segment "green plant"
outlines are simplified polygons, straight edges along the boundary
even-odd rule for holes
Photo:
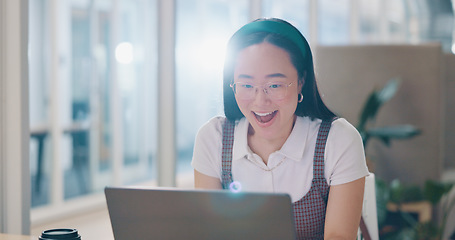
[[[370,122],[374,122],[381,107],[395,95],[401,83],[401,80],[397,78],[393,78],[388,81],[383,88],[379,89],[380,90],[375,89],[370,93],[360,113],[358,123],[356,127],[362,137],[364,148],[366,149],[368,141],[372,138],[377,138],[383,142],[387,146],[389,146],[392,139],[402,139],[411,138],[421,133],[417,128],[411,125],[403,125],[379,127],[371,127]],[[376,188],[377,206],[378,222],[380,227],[383,224],[387,216],[387,204],[389,201],[391,196],[389,186],[376,175]]]
[[[439,204],[441,204],[443,215],[442,222],[438,225],[435,221],[419,222],[412,214],[405,212],[399,210],[394,221],[394,227],[383,217],[387,214],[387,210],[384,206],[378,207],[378,218],[381,228],[386,228],[390,230],[380,239],[413,239],[418,240],[422,239],[435,240],[440,240],[445,229],[448,215],[455,205],[455,199],[445,201],[442,205],[441,201],[455,185],[451,183],[445,183],[431,180],[427,180],[422,188],[416,185],[405,185],[396,179],[388,185],[383,180],[378,180],[377,185],[378,197],[382,200],[377,202],[392,202],[401,205],[409,202],[426,201],[432,204],[433,208]],[[384,216],[380,219],[379,216]]]
[[[395,95],[402,81],[398,78],[394,78],[389,80],[383,88],[379,90],[373,90],[370,94],[362,109],[357,127],[356,127],[362,137],[365,149],[369,139],[374,138],[378,138],[389,147],[391,139],[404,139],[411,138],[421,133],[420,130],[411,125],[402,125],[378,127],[367,127],[370,121],[374,121],[379,111],[379,109]]]
[[[365,149],[370,139],[375,138],[380,139],[386,146],[390,146],[391,139],[409,139],[418,135],[422,132],[419,129],[409,124],[403,125],[375,127],[371,127],[370,122],[374,122],[381,107],[395,95],[402,81],[396,77],[388,81],[382,89],[372,91],[368,97],[363,107],[356,127],[361,135]],[[434,206],[439,204],[444,195],[453,187],[453,185],[429,180],[425,182],[423,189],[415,185],[410,186],[401,184],[399,180],[395,180],[388,184],[379,177],[381,176],[376,176],[376,193],[378,222],[380,228],[385,225],[388,213],[387,208],[387,204],[391,202],[399,204],[416,201],[428,201]],[[420,223],[408,213],[404,212],[398,212],[403,225],[394,227],[391,234],[385,236],[381,236],[381,239],[432,239],[436,240],[441,239],[446,224],[447,214],[455,207],[455,198],[450,203],[448,200],[442,208],[444,213],[441,225],[437,225],[433,222]]]
[[[391,78],[382,89],[374,89],[368,96],[360,113],[358,123],[356,127],[362,137],[364,148],[367,149],[367,144],[371,138],[378,138],[389,147],[391,139],[404,139],[413,137],[421,133],[415,126],[408,125],[404,125],[380,127],[371,127],[370,122],[374,122],[381,107],[391,99],[396,93],[401,83],[401,80],[397,78]],[[376,176],[376,188],[377,206],[378,222],[380,226],[385,221],[387,214],[386,206],[390,199],[390,195],[389,186],[384,181],[380,179],[380,176]]]

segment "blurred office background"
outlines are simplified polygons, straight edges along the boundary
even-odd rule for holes
[[[314,49],[319,46],[382,45],[414,45],[436,42],[444,54],[455,52],[454,35],[454,10],[452,0],[188,0],[28,0],[28,41],[29,156],[31,225],[44,224],[89,209],[95,209],[104,204],[103,188],[109,185],[138,185],[192,187],[192,169],[190,165],[195,134],[201,126],[213,116],[223,114],[222,97],[222,71],[225,45],[234,31],[247,22],[258,17],[279,17],[288,20],[300,29]],[[170,59],[171,66],[162,64],[162,59]],[[163,86],[173,88],[163,96]],[[445,166],[455,168],[454,158]],[[166,134],[171,135],[171,141],[166,142]],[[172,152],[167,155],[160,155],[160,151]],[[166,109],[172,113],[163,117]],[[163,159],[158,156],[172,156]]]

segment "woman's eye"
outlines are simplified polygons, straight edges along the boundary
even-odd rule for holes
[[[277,84],[279,83],[275,84],[271,84],[270,83],[269,88],[275,89],[273,88],[278,88],[282,87],[282,84]]]
[[[252,88],[255,86],[248,84],[242,84],[241,86],[244,88]]]

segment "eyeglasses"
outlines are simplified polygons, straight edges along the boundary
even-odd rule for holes
[[[258,88],[262,88],[265,94],[267,94],[271,99],[276,100],[280,100],[285,98],[287,94],[287,88],[293,84],[293,82],[287,84],[278,82],[274,83],[268,83],[261,85],[255,85],[247,83],[235,82],[230,85],[237,97],[238,98],[244,100],[249,100],[254,99]]]

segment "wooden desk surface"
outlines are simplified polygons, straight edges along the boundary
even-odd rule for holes
[[[39,238],[37,237],[30,236],[18,235],[6,234],[0,233],[0,240],[36,240]]]

